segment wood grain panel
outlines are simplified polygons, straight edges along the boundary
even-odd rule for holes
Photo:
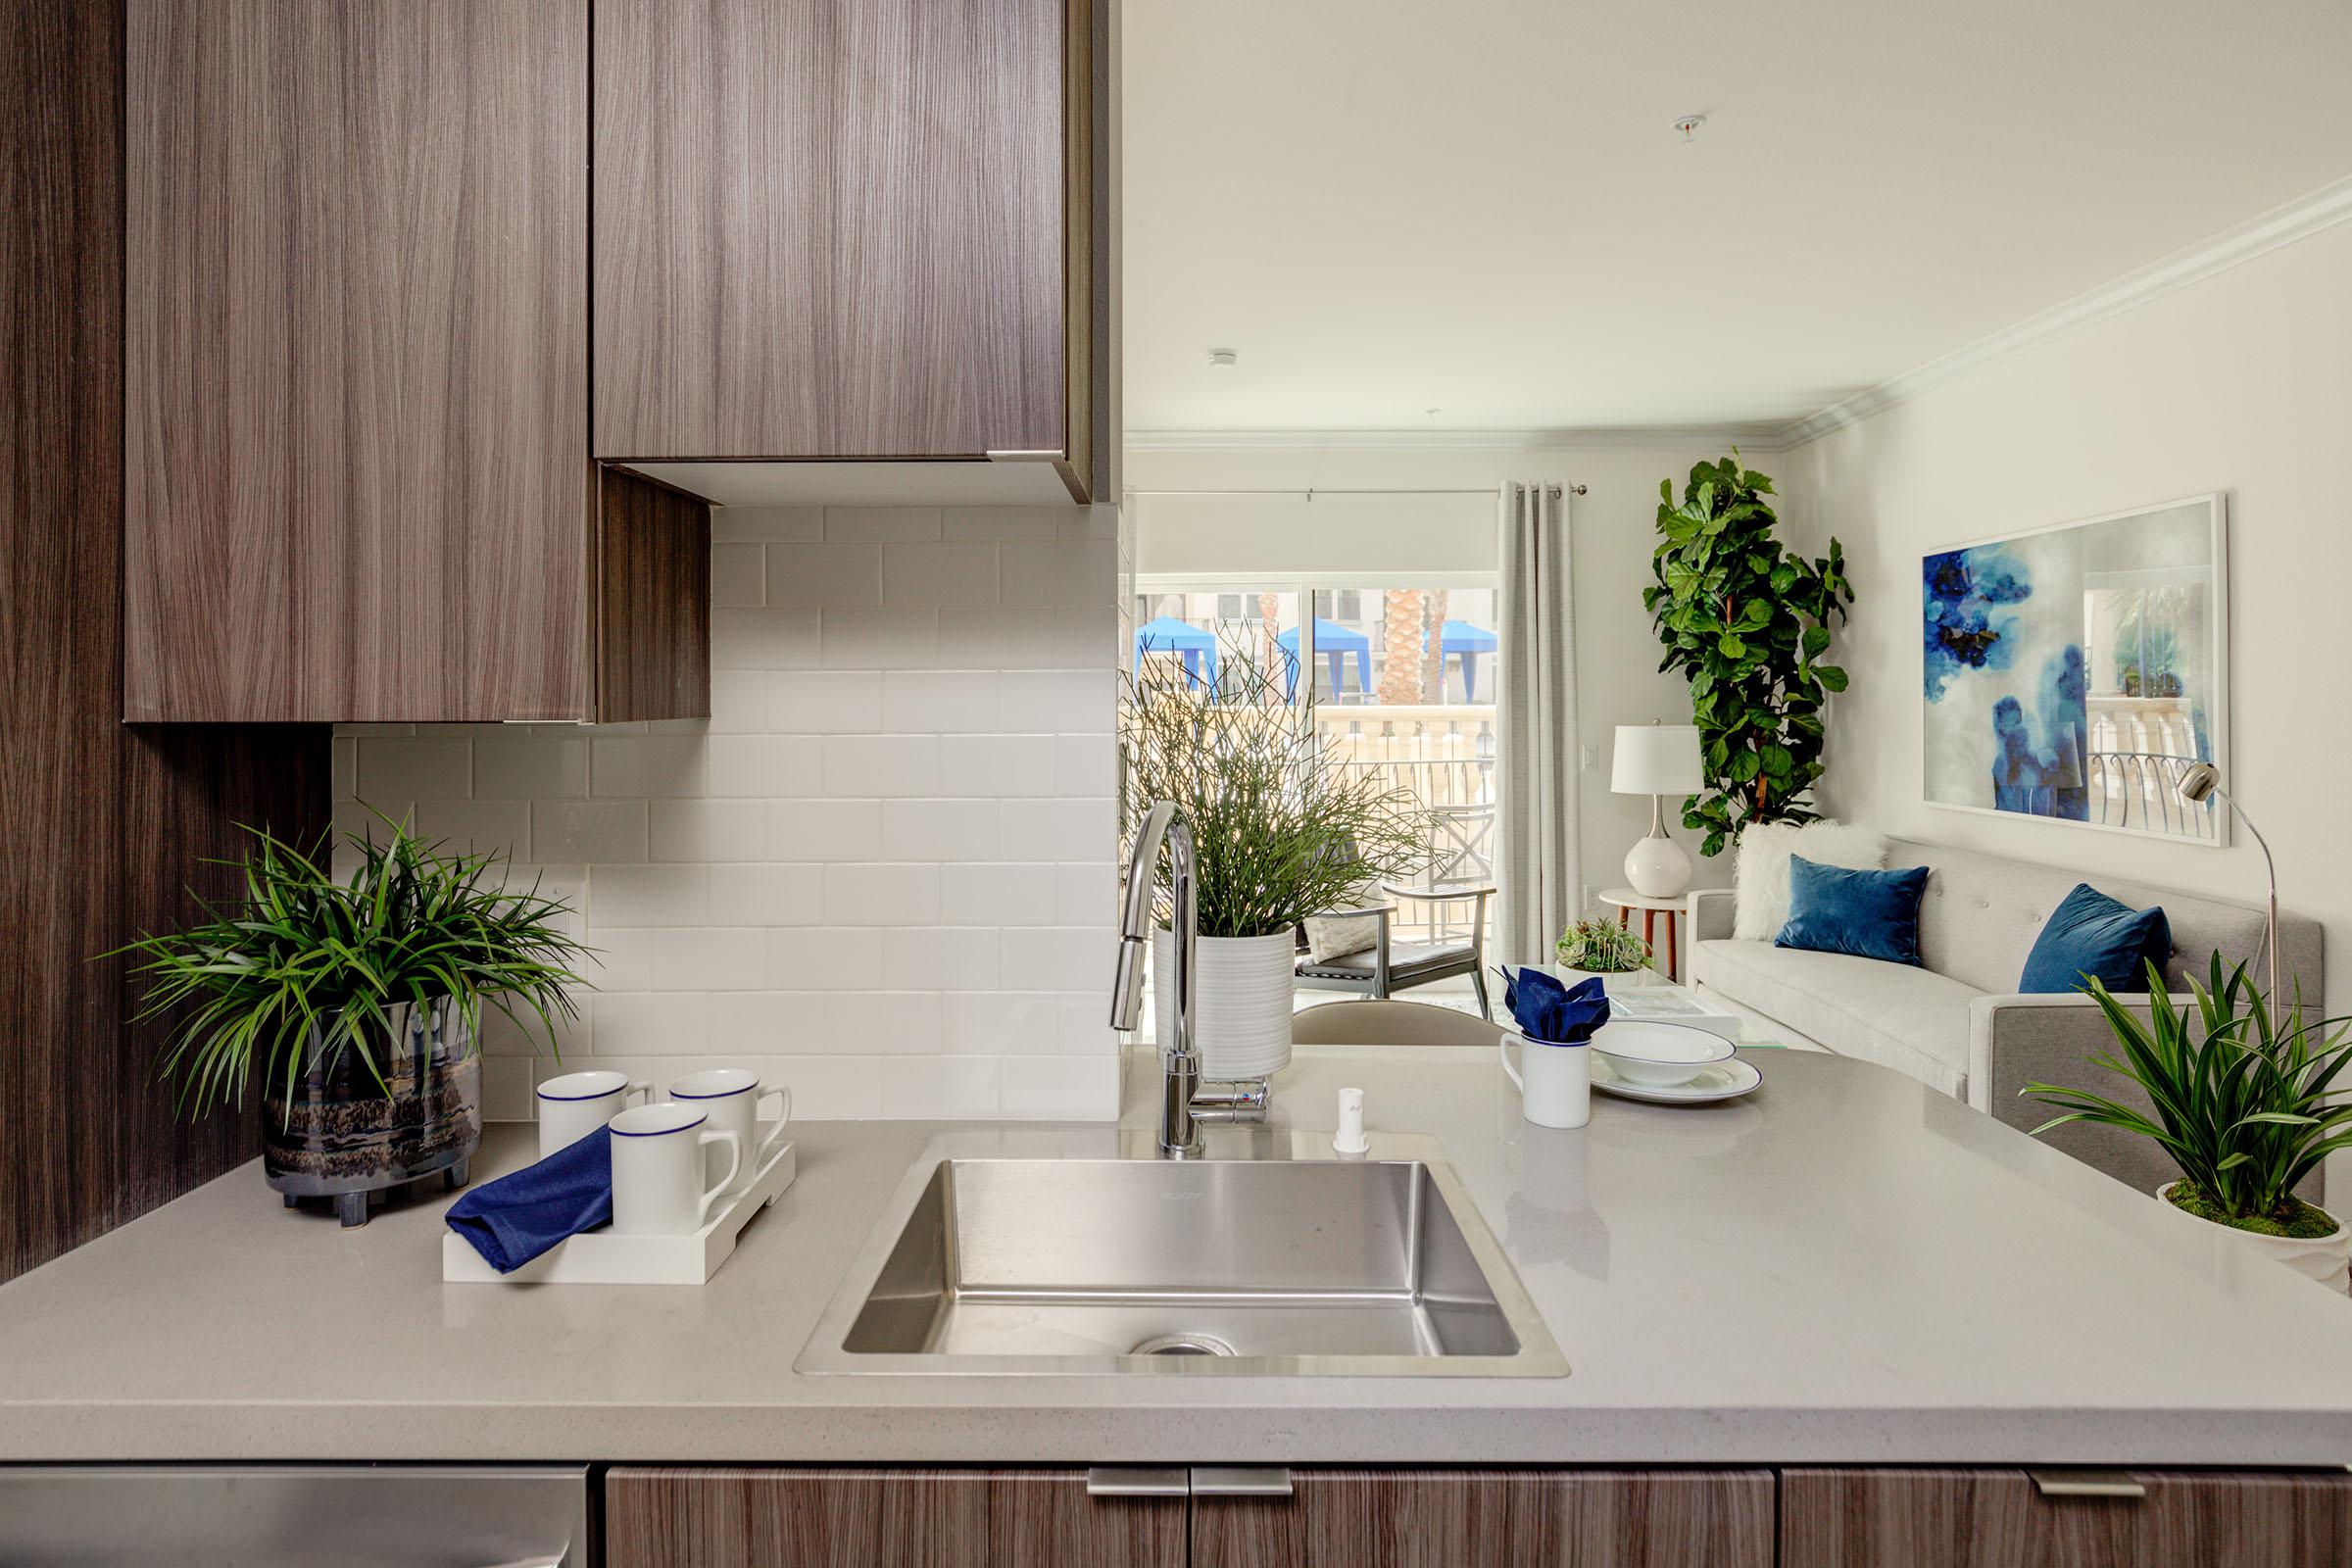
[[[1064,450],[1064,0],[596,0],[594,454],[603,459],[976,457],[990,450]]]
[[[2352,1475],[2319,1472],[2131,1472],[2148,1490],[2145,1498],[2043,1497],[2024,1471],[1997,1469],[1799,1469],[1782,1471],[1781,1561],[1805,1568],[2336,1568],[2352,1559]]]
[[[1772,1568],[1774,1561],[1774,1483],[1769,1471],[1583,1470],[1364,1470],[1297,1471],[1292,1498],[1200,1498],[1195,1505],[1192,1568]]]
[[[622,1467],[608,1472],[605,1495],[607,1568],[1185,1568],[1186,1499],[1094,1499],[1087,1494],[1084,1471],[907,1469],[668,1469]]]
[[[497,719],[586,716],[589,520],[585,508],[588,16],[575,0],[130,0],[127,53],[127,656],[122,710],[130,720]]]
[[[224,891],[225,871],[200,861],[230,851],[233,820],[270,821],[293,833],[322,827],[328,808],[326,730],[303,725],[138,732],[121,726],[122,533],[122,7],[83,0],[0,0],[0,1280],[13,1276],[251,1156],[253,1145],[234,1115],[193,1129],[175,1122],[154,1069],[154,1035],[128,1027],[121,962],[91,957],[186,913],[185,886]]]
[[[710,531],[709,503],[657,481],[599,465],[600,562],[598,720],[604,722],[710,716]]]

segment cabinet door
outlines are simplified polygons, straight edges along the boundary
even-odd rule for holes
[[[854,1564],[865,1568],[1185,1568],[1187,1504],[1182,1496],[1093,1498],[1083,1470],[614,1468],[605,1478],[606,1562],[609,1568],[794,1568],[821,1564]]]
[[[1773,1568],[1774,1484],[1767,1471],[1298,1470],[1292,1497],[1196,1497],[1193,1539],[1193,1568]]]
[[[2130,1471],[2144,1496],[2048,1495],[2021,1469],[1784,1469],[1781,1501],[1782,1562],[1813,1568],[2335,1568],[2352,1560],[2352,1474]]]
[[[595,0],[595,455],[610,460],[978,457],[992,450],[1065,451],[1065,0]]]
[[[590,507],[586,368],[588,15],[575,0],[127,0],[125,718],[134,720],[480,719],[587,717]]]

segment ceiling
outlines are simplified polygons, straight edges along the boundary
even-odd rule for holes
[[[1770,6],[1742,0],[1124,0],[1124,419],[1130,431],[1574,429],[1623,426],[1771,427],[1804,416],[2352,172],[2352,106],[2341,66],[2352,54],[2352,6],[2341,0],[1816,0]],[[1688,145],[1672,122],[1686,112],[1708,117]],[[1238,350],[1234,368],[1211,368],[1209,348]]]

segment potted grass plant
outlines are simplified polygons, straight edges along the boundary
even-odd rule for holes
[[[184,1115],[200,1115],[223,1103],[244,1103],[257,1082],[263,1098],[262,1136],[266,1179],[292,1206],[302,1198],[333,1198],[346,1226],[366,1222],[368,1195],[439,1173],[449,1187],[464,1186],[482,1130],[476,1040],[485,1005],[552,1042],[557,1018],[577,1016],[570,991],[586,983],[572,967],[588,951],[558,923],[569,907],[537,892],[506,889],[503,857],[446,854],[386,818],[386,840],[352,836],[359,862],[347,880],[329,873],[326,843],[308,855],[257,828],[243,866],[243,897],[179,932],[142,936],[123,949],[144,988],[142,1016],[171,1019],[161,1064]]]
[[[2306,1021],[2300,1000],[2278,1015],[2239,966],[2226,971],[2217,952],[2206,984],[2189,977],[2190,1000],[2177,1008],[2155,964],[2148,965],[2147,1016],[2143,1019],[2093,978],[2085,988],[2104,1011],[2119,1051],[2090,1060],[2141,1087],[2152,1104],[2145,1112],[2082,1090],[2034,1083],[2021,1091],[2066,1111],[2034,1132],[2082,1120],[2154,1139],[2178,1166],[2181,1176],[2159,1189],[2158,1198],[2175,1210],[2236,1231],[2248,1244],[2339,1292],[2346,1290],[2352,1232],[2328,1213],[2297,1197],[2294,1190],[2335,1150],[2352,1147],[2352,1104],[2335,1103],[2336,1082],[2352,1055],[2340,1018]]]
[[[1378,904],[1365,890],[1419,867],[1430,856],[1426,816],[1411,792],[1394,786],[1375,768],[1340,763],[1326,756],[1311,699],[1294,705],[1284,651],[1228,640],[1207,679],[1169,659],[1146,659],[1130,683],[1120,717],[1128,843],[1154,802],[1173,802],[1195,836],[1198,923],[1194,1038],[1208,1077],[1261,1079],[1289,1061],[1298,930],[1307,917]],[[1171,972],[1173,942],[1164,895],[1153,946],[1155,974]],[[1161,1040],[1173,1031],[1172,998],[1163,986],[1155,999]]]
[[[1568,927],[1554,945],[1561,979],[1571,986],[1589,978],[1600,978],[1604,993],[1649,985],[1656,979],[1649,944],[1616,922],[1600,918],[1583,918]]]

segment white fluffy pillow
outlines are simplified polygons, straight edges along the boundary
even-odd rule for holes
[[[1886,837],[1863,827],[1827,820],[1803,824],[1780,823],[1751,824],[1741,832],[1738,848],[1734,936],[1739,940],[1773,941],[1787,920],[1790,899],[1790,855],[1798,855],[1813,862],[1853,869],[1882,869],[1886,854]]]
[[[1379,916],[1355,916],[1346,917],[1310,916],[1304,922],[1309,961],[1318,964],[1375,948],[1378,940]]]

